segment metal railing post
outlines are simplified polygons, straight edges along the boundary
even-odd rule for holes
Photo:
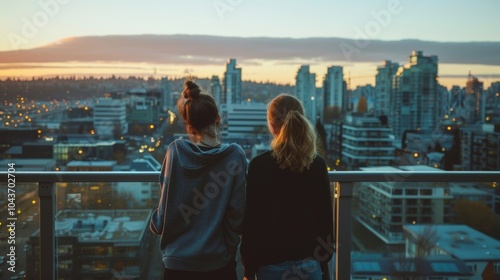
[[[54,188],[55,182],[40,182],[39,185],[40,211],[39,220],[40,218],[40,232],[39,236],[40,256],[40,265],[39,269],[40,275],[40,279],[47,280],[56,280],[56,259],[55,248],[56,244],[55,233],[55,211]]]
[[[342,280],[350,279],[351,269],[351,237],[352,231],[351,227],[352,211],[352,206],[353,182],[339,182],[337,186],[336,211],[335,209],[336,219],[335,218],[336,226],[336,256],[335,279]]]

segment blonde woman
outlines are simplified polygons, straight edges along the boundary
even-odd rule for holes
[[[311,280],[328,279],[327,265],[334,248],[324,248],[332,244],[333,232],[333,213],[329,179],[325,160],[316,152],[316,132],[304,114],[304,109],[300,101],[291,95],[280,94],[269,103],[267,112],[268,126],[273,137],[270,150],[255,157],[250,161],[247,178],[247,196],[241,250],[245,279],[271,280],[278,279],[306,279]]]

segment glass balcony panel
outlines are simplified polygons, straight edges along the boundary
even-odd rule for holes
[[[30,236],[36,233],[39,228],[39,212],[38,208],[39,200],[37,190],[38,183],[21,182],[17,181],[14,173],[14,177],[9,177],[10,181],[5,181],[0,184],[0,262],[0,267],[6,280],[8,277],[23,276],[29,268],[39,263],[30,263],[27,259],[27,255],[36,250],[29,243]]]
[[[447,182],[443,183],[429,182],[406,182],[361,182],[354,185],[352,230],[351,263],[370,262],[377,263],[380,270],[361,269],[361,265],[353,266],[351,279],[361,279],[367,277],[378,279],[401,277],[395,279],[409,279],[416,276],[428,279],[435,277],[457,277],[463,279],[481,278],[484,273],[495,273],[489,264],[497,261],[496,253],[500,255],[500,231],[499,200],[495,182]],[[421,265],[423,260],[432,269],[428,271],[402,268],[402,262],[410,268]],[[395,191],[386,189],[404,189],[405,196],[395,195]],[[467,267],[475,265],[476,270],[471,272]],[[385,207],[388,203],[391,207]],[[421,258],[418,262],[416,258]]]
[[[419,275],[421,270],[414,271],[415,257],[424,257],[434,273],[454,273],[464,279],[471,279],[490,272],[497,276],[498,260],[492,260],[493,265],[487,265],[478,260],[471,264],[470,258],[477,255],[494,257],[500,253],[500,235],[498,216],[500,209],[500,200],[496,182],[409,182],[393,180],[354,183],[350,205],[351,212],[335,212],[337,232],[346,232],[350,233],[351,279],[394,277],[420,276],[432,278],[433,274]],[[158,239],[149,232],[148,225],[149,217],[159,198],[159,185],[156,181],[147,182],[94,182],[82,171],[81,182],[62,182],[54,184],[55,192],[54,198],[56,247],[54,268],[58,271],[55,279],[104,279],[136,277],[140,279],[161,278],[163,267],[157,246]],[[16,187],[17,195],[16,207],[20,210],[16,220],[27,227],[16,230],[16,268],[26,269],[28,279],[39,279],[41,257],[38,217],[40,212],[36,183],[25,183],[19,182]],[[335,256],[330,265],[332,276],[340,272],[335,270],[335,263],[346,255]],[[344,197],[334,191],[334,210]],[[6,229],[4,222],[8,218],[4,207],[2,207],[2,228]],[[1,185],[0,196],[4,202],[6,185]],[[406,196],[407,189],[419,191]],[[351,221],[345,224],[339,221],[346,218]],[[3,231],[3,239],[8,240],[8,235]],[[2,255],[8,254],[4,245]],[[341,182],[339,186],[351,186]],[[241,276],[241,264],[237,270]],[[371,271],[362,271],[367,267]]]

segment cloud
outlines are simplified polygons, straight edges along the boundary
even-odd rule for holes
[[[119,62],[191,65],[222,65],[229,57],[237,58],[239,63],[253,63],[257,60],[272,60],[285,62],[290,61],[299,61],[308,63],[329,62],[344,62],[348,63],[363,62],[379,62],[385,60],[390,60],[398,62],[405,62],[413,50],[422,50],[425,55],[437,55],[440,63],[463,64],[500,65],[500,42],[437,42],[414,40],[391,41],[369,40],[362,42],[350,39],[334,38],[306,38],[302,39],[257,37],[246,38],[197,35],[125,35],[123,36],[98,36],[78,37],[62,40],[56,43],[34,49],[0,52],[0,62],[5,63],[38,63],[61,62]]]
[[[500,74],[496,73],[490,73],[480,74],[474,73],[474,76],[478,78],[485,79],[496,79],[500,78]],[[439,75],[440,78],[460,78],[467,79],[468,75],[464,74],[446,74],[444,75]]]

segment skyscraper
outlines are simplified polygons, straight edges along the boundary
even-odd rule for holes
[[[404,67],[400,67],[394,78],[393,98],[392,103],[393,117],[391,121],[393,125],[396,138],[401,139],[405,130],[433,130],[437,123],[438,112],[442,108],[437,108],[438,89],[437,76],[437,64],[438,60],[437,56],[424,56],[422,51],[413,51],[409,58],[409,62]]]
[[[493,82],[488,90],[484,99],[484,105],[485,109],[484,112],[483,120],[488,123],[500,123],[500,82]]]
[[[213,75],[211,79],[210,86],[210,92],[214,98],[218,105],[222,103],[221,96],[221,84],[218,76],[217,75]]]
[[[310,73],[309,65],[302,65],[299,69],[296,76],[295,94],[298,99],[302,101],[305,110],[305,114],[313,124],[316,122],[316,117],[317,113],[315,100],[316,98],[316,89],[315,84],[316,82],[314,73]]]
[[[226,71],[224,74],[224,78],[223,101],[227,104],[237,104],[241,103],[242,97],[242,81],[241,68],[236,68],[236,59],[230,58],[226,64]]]
[[[464,101],[464,105],[466,113],[466,123],[473,124],[477,122],[482,120],[481,99],[483,95],[483,82],[481,82],[475,77],[470,73],[469,74],[468,79],[466,83],[466,88]]]
[[[393,78],[399,68],[399,64],[386,60],[382,66],[377,67],[376,83],[375,87],[374,112],[376,116],[386,115],[391,123],[392,119],[391,112],[392,114],[391,106],[393,83]]]
[[[343,108],[343,100],[344,96],[343,85],[343,66],[332,66],[327,68],[327,72],[324,79],[323,84],[323,94],[324,106],[326,110],[326,108],[335,106],[340,108],[342,112],[346,110],[346,108]]]

